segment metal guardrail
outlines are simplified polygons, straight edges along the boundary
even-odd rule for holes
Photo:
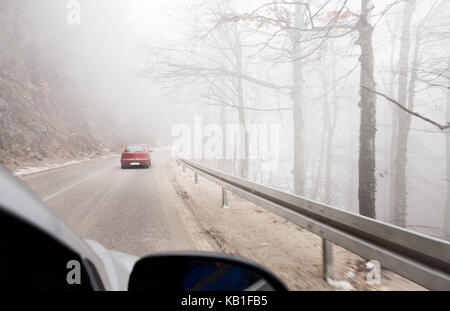
[[[381,266],[431,290],[450,290],[450,246],[449,242],[376,220],[304,198],[300,196],[249,181],[202,165],[186,159],[176,159],[178,166],[182,166],[185,173],[185,166],[193,171],[196,185],[200,175],[222,187],[222,206],[228,209],[228,201],[227,192],[230,191],[286,219],[323,238],[322,248],[323,258],[323,275],[325,279],[333,276],[332,243],[338,245],[366,259],[379,261]]]

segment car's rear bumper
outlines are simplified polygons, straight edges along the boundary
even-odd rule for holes
[[[124,166],[148,166],[150,164],[150,160],[131,160],[125,159],[127,160],[121,160],[121,165]]]

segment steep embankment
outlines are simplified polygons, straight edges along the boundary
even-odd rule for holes
[[[46,81],[33,82],[27,76],[26,70],[17,66],[9,69],[4,68],[0,70],[0,163],[14,169],[28,165],[35,165],[44,161],[48,162],[59,160],[75,159],[100,155],[114,148],[113,139],[105,139],[95,124],[82,109],[75,105],[70,105],[70,99],[59,98]]]

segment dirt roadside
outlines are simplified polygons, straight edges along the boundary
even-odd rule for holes
[[[165,166],[172,185],[183,204],[177,208],[190,233],[197,242],[200,250],[213,250],[225,253],[237,255],[250,259],[274,271],[288,286],[292,290],[425,290],[424,288],[407,280],[396,274],[386,270],[382,271],[381,284],[368,284],[366,277],[369,270],[366,260],[338,246],[333,246],[334,266],[334,279],[327,283],[322,277],[321,238],[284,219],[265,210],[233,194],[229,194],[229,209],[221,209],[221,189],[215,184],[199,176],[199,185],[194,186],[193,173],[187,169],[185,175],[170,157]]]

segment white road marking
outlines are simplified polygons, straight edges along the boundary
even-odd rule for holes
[[[42,200],[45,202],[65,192],[89,179],[94,176],[105,170],[111,168],[109,167],[100,170],[68,186],[46,197]]]

